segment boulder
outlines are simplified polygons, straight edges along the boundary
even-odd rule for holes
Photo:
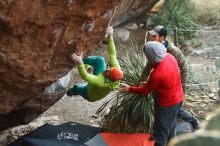
[[[131,11],[135,13],[136,9],[138,14],[142,11],[153,6],[159,0],[112,0],[108,1],[104,0],[40,0],[33,1],[27,0],[1,0],[0,3],[0,91],[0,131],[12,126],[28,123],[52,105],[64,95],[65,89],[61,87],[61,90],[55,94],[48,94],[48,87],[55,81],[67,74],[74,66],[70,59],[70,54],[74,52],[77,53],[83,51],[88,55],[103,40],[106,33],[106,28],[112,23],[120,20],[120,17]]]

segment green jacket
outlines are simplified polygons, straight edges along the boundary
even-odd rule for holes
[[[174,44],[172,42],[168,41],[168,45],[167,52],[173,55],[177,61],[181,74],[181,78],[183,86],[187,83],[188,79],[189,67],[186,59],[180,49],[174,46]],[[146,80],[148,77],[150,73],[154,66],[152,64],[148,63],[147,64],[145,67],[143,72],[142,73],[140,81]]]
[[[182,84],[184,85],[188,82],[189,70],[189,66],[186,58],[183,54],[179,48],[175,47],[173,43],[171,42],[170,41],[167,49],[167,52],[173,55],[177,61],[180,71],[181,75]]]
[[[91,101],[95,101],[105,97],[106,96],[112,91],[116,90],[119,86],[120,85],[120,81],[116,81],[114,82],[105,77],[104,77],[103,73],[98,74],[97,76],[92,74],[87,73],[86,69],[84,64],[78,66],[79,72],[81,77],[88,82],[88,95]],[[112,36],[111,35],[108,39],[108,50],[110,61],[111,68],[112,67],[116,67],[120,68],[118,61],[116,57],[116,51],[114,41]]]

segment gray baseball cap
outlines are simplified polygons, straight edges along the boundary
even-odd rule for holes
[[[161,35],[161,33],[160,32],[166,29],[163,28],[165,27],[160,25],[158,26],[156,26],[153,30],[149,31],[149,34],[152,35]]]
[[[166,53],[166,49],[163,44],[160,43],[156,41],[151,41],[147,42],[144,46],[144,52],[148,60],[149,61],[153,63],[157,63],[162,61],[165,57]]]

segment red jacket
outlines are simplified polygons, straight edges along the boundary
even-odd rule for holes
[[[176,105],[183,101],[184,93],[182,87],[180,73],[177,62],[175,59],[171,54],[167,53],[163,61],[159,63],[157,63],[150,75],[149,78],[148,82],[142,86],[136,87],[130,87],[129,90],[130,93],[141,94],[145,95],[148,94],[154,90],[155,90],[157,100],[159,104],[159,105],[167,107]]]

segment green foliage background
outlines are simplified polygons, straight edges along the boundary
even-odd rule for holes
[[[194,24],[195,18],[195,13],[194,4],[189,0],[166,0],[166,1],[160,12],[153,17],[153,23],[155,26],[160,25],[164,26],[167,30],[169,35],[173,36],[173,29],[176,28],[184,29],[189,30],[194,30],[196,27],[195,22]],[[178,36],[178,40],[181,45],[185,40],[189,40],[190,38],[194,37],[195,33],[194,31],[179,31],[177,32]]]

